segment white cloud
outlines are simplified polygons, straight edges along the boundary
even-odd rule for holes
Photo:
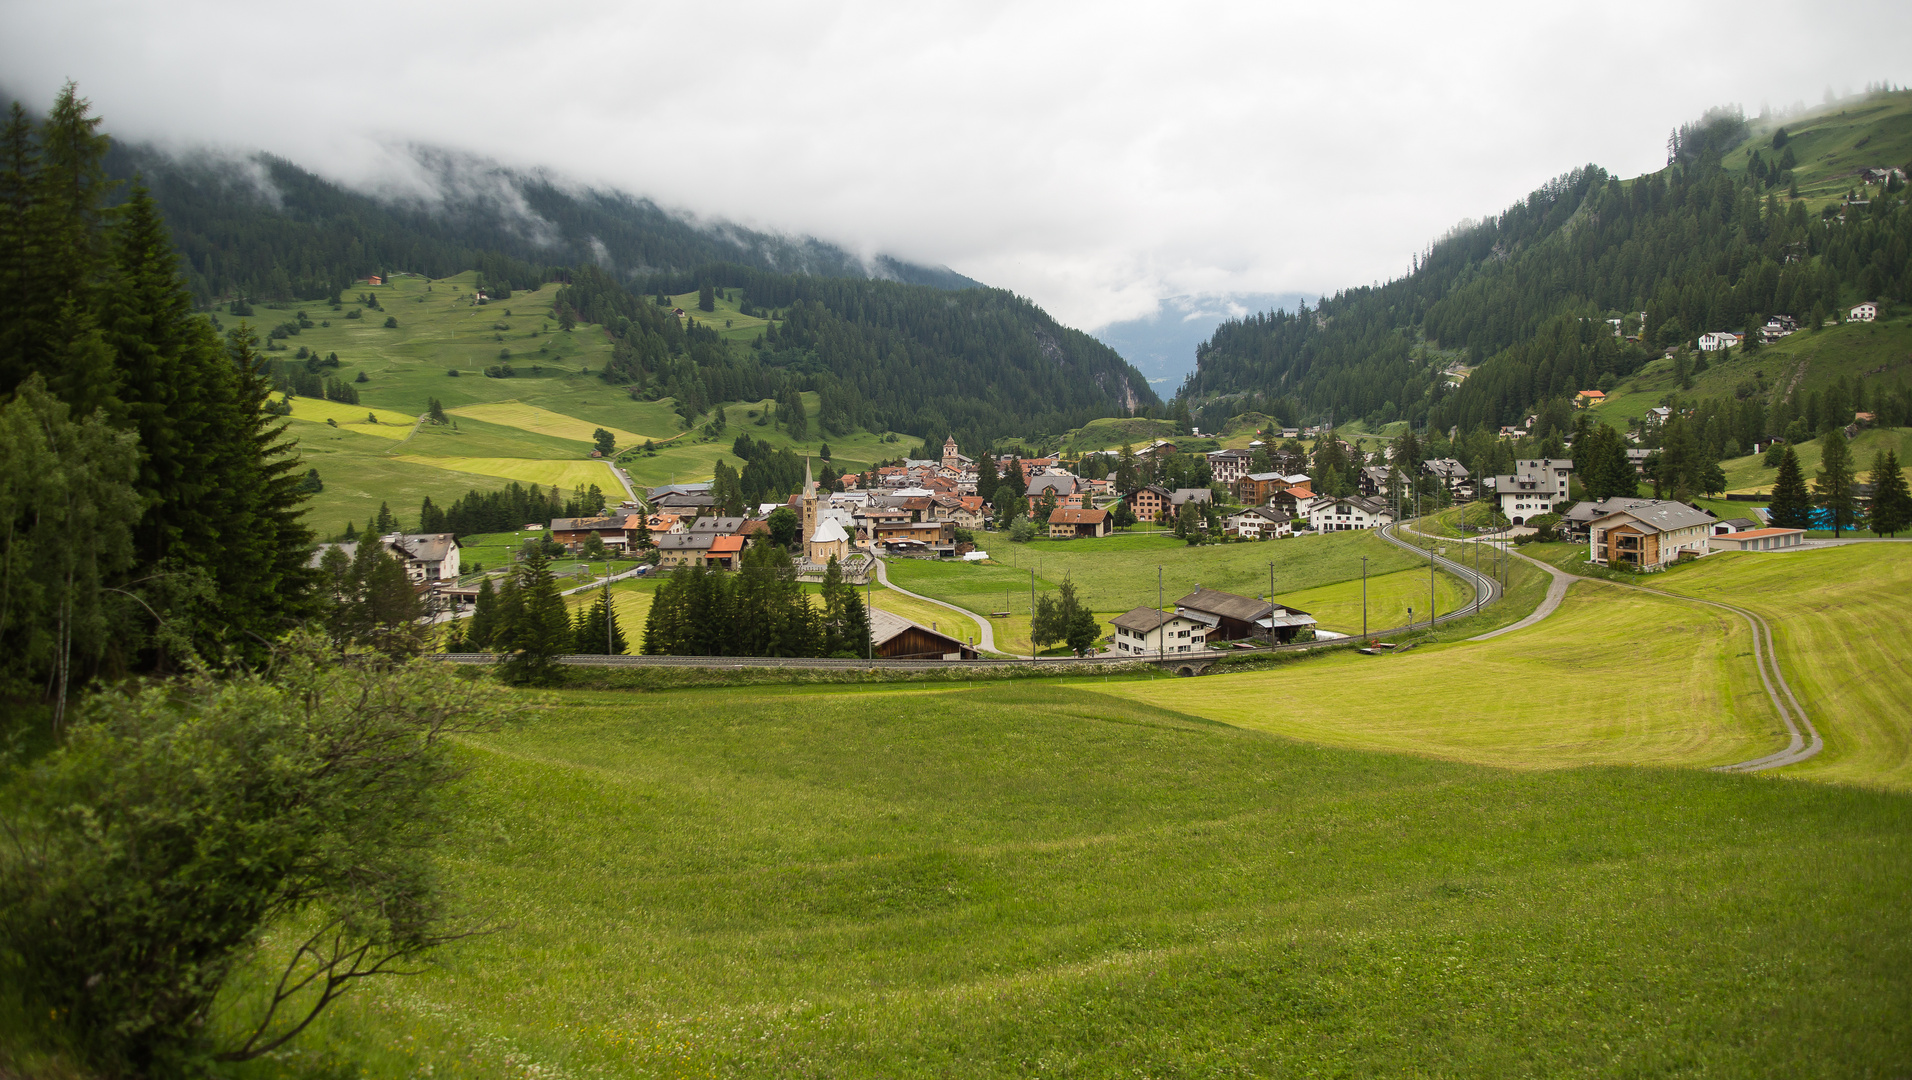
[[[422,141],[632,191],[690,211],[948,266],[1033,297],[1065,320],[1087,328],[1153,311],[1158,296],[1323,291],[1391,276],[1458,218],[1493,213],[1550,177],[1590,161],[1628,176],[1659,165],[1665,131],[1716,103],[1818,100],[1824,85],[1907,80],[1912,9],[1868,8],[1864,31],[1772,2],[1552,7],[1525,3],[1312,5],[1224,4],[737,4],[699,9],[584,2],[548,7],[490,2],[333,7],[183,0],[166,3],[65,2],[0,8],[0,57],[6,85],[41,102],[72,77],[117,133],[175,143],[265,148],[340,179],[376,186],[416,185],[393,149]],[[1784,27],[1785,64],[1758,63],[1743,30]]]

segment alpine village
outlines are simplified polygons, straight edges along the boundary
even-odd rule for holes
[[[1627,178],[1587,164],[1428,245],[1402,276],[1220,321],[1173,388],[1026,298],[946,269],[672,215],[647,201],[500,168],[491,195],[436,209],[357,189],[272,154],[238,167],[127,139],[71,84],[54,100],[13,104],[0,165],[0,539],[0,1077],[1908,1076],[1912,1055],[1912,93],[1886,84],[1786,114],[1719,108],[1674,131],[1664,167]],[[540,236],[500,224],[506,201],[549,226]]]

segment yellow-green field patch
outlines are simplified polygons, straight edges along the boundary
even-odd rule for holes
[[[1720,765],[1757,757],[1785,746],[1783,728],[1761,688],[1751,654],[1752,638],[1743,621],[1720,612],[1598,582],[1577,582],[1556,614],[1529,630],[1480,643],[1427,647],[1396,656],[1371,657],[1349,652],[1264,672],[1111,686],[1107,692],[1244,727],[1329,745],[1412,752],[1447,759],[1510,767],[1549,768],[1597,764]]]
[[[511,401],[486,404],[476,404],[446,410],[448,414],[519,429],[539,434],[574,440],[588,444],[594,441],[596,430],[601,427],[615,436],[619,448],[642,444],[645,440],[669,437],[661,435],[645,436],[607,425],[597,424],[521,402]]]
[[[1366,627],[1377,629],[1406,625],[1410,620],[1423,623],[1429,616],[1429,574],[1424,570],[1409,570],[1368,577],[1366,584]],[[1363,582],[1358,579],[1276,597],[1282,603],[1311,613],[1321,628],[1347,633],[1359,633],[1363,627]],[[1446,614],[1472,601],[1472,592],[1453,577],[1443,574],[1437,576],[1439,613]]]
[[[307,397],[295,397],[290,400],[292,418],[322,424],[332,419],[340,425],[389,439],[401,439],[409,434],[417,421],[417,417],[393,410],[346,404]],[[377,424],[367,422],[368,415],[377,417]]]
[[[566,491],[581,485],[595,485],[616,501],[622,501],[624,490],[606,462],[597,460],[565,461],[488,457],[432,457],[396,455],[397,460],[448,470],[494,476],[529,484],[554,485]]]

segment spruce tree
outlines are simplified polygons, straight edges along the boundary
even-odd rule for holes
[[[518,684],[544,685],[554,680],[558,666],[555,660],[571,646],[573,629],[548,559],[540,548],[530,552],[518,567],[517,580],[520,610],[509,629],[503,675],[507,681]]]
[[[465,637],[473,650],[486,650],[491,647],[496,629],[498,598],[492,586],[491,579],[487,577],[480,582],[475,598],[473,611]]]
[[[1771,526],[1784,528],[1807,529],[1811,527],[1812,499],[1802,472],[1795,449],[1787,445],[1780,460],[1768,510]]]
[[[1853,490],[1856,474],[1849,445],[1841,431],[1833,430],[1823,437],[1821,467],[1814,484],[1814,502],[1827,511],[1836,537],[1844,530],[1857,524],[1857,504]]]
[[[1875,456],[1869,478],[1873,488],[1872,505],[1869,522],[1876,535],[1893,535],[1912,526],[1912,497],[1895,451],[1885,450]]]

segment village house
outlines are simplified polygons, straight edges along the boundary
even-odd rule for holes
[[[959,528],[971,530],[982,529],[985,525],[987,512],[982,499],[978,496],[939,496],[932,501],[931,518],[936,521],[947,521]]]
[[[1587,539],[1587,531],[1593,521],[1618,511],[1650,505],[1654,500],[1635,497],[1614,497],[1606,500],[1577,502],[1563,512],[1558,531],[1565,537],[1575,540]]]
[[[1552,512],[1557,504],[1568,500],[1573,462],[1569,459],[1530,459],[1516,461],[1516,472],[1512,475],[1494,477],[1494,490],[1502,513],[1512,525],[1521,526],[1529,518]]]
[[[1647,459],[1656,451],[1640,448],[1627,448],[1625,453],[1629,463],[1634,469],[1637,475],[1644,476]]]
[[[1309,481],[1308,475],[1300,473],[1284,474],[1280,472],[1249,473],[1236,480],[1233,489],[1238,502],[1244,505],[1258,505],[1268,503],[1276,493],[1296,484],[1306,485]]]
[[[1060,507],[1050,514],[1047,523],[1048,539],[1100,538],[1109,535],[1113,528],[1110,514],[1107,510]]]
[[[1369,529],[1392,523],[1393,519],[1386,500],[1365,496],[1319,497],[1307,507],[1306,512],[1311,528],[1318,532]]]
[[[1059,506],[1081,508],[1087,500],[1086,490],[1078,491],[1077,478],[1064,472],[1053,472],[1038,476],[1029,483],[1026,493],[1029,510],[1033,513],[1048,494],[1053,493]]]
[[[1361,494],[1369,496],[1383,496],[1389,492],[1394,469],[1384,466],[1366,466],[1360,470],[1358,481]]]
[[[1750,518],[1741,517],[1732,519],[1718,520],[1713,522],[1711,532],[1712,536],[1721,536],[1760,529],[1760,523]]]
[[[1313,502],[1316,498],[1311,485],[1304,476],[1301,482],[1290,483],[1273,492],[1269,497],[1266,505],[1286,513],[1297,519],[1306,519],[1305,508]]]
[[[1171,493],[1159,486],[1150,485],[1132,493],[1128,498],[1130,509],[1140,521],[1153,523],[1163,521],[1170,504]]]
[[[399,560],[404,566],[408,580],[415,586],[455,581],[460,573],[460,549],[452,533],[395,534],[379,537],[377,542],[384,546],[388,555]],[[349,560],[357,558],[359,542],[335,544],[322,544],[315,549],[307,565],[315,568],[321,565],[322,557],[328,548],[337,547]]]
[[[1733,332],[1722,331],[1705,333],[1699,336],[1697,344],[1699,349],[1704,352],[1712,352],[1721,351],[1736,347],[1741,343],[1743,335]]]
[[[1213,493],[1211,489],[1205,488],[1179,488],[1170,493],[1169,508],[1171,513],[1179,513],[1182,504],[1192,501],[1202,505],[1212,504],[1213,500]]]
[[[1580,391],[1576,396],[1575,401],[1576,407],[1583,409],[1590,408],[1604,403],[1607,395],[1602,391],[1594,389]]]
[[[1315,627],[1316,621],[1309,613],[1260,599],[1200,587],[1175,602],[1176,614],[1201,623],[1206,628],[1205,641],[1267,640],[1285,644],[1293,640],[1301,630]]]
[[[1269,506],[1254,506],[1224,519],[1224,533],[1243,539],[1262,539],[1292,536],[1293,517],[1286,512]]]
[[[1855,306],[1849,311],[1848,321],[1865,322],[1871,322],[1876,320],[1878,316],[1878,308],[1876,303],[1866,302]]]
[[[734,534],[712,535],[708,548],[705,552],[705,564],[713,569],[734,570],[739,567],[746,540],[746,536]]]
[[[743,527],[747,519],[740,516],[701,516],[694,520],[689,527],[691,533],[706,533],[720,535],[729,535],[738,533]]]
[[[1250,451],[1242,449],[1224,449],[1206,453],[1206,458],[1215,481],[1225,485],[1231,485],[1249,472],[1252,467],[1254,454]]]
[[[1754,528],[1709,536],[1706,543],[1711,551],[1765,551],[1798,548],[1806,536],[1804,530],[1783,528]]]
[[[1684,503],[1654,500],[1643,505],[1615,511],[1595,519],[1588,525],[1590,561],[1604,565],[1627,565],[1644,570],[1659,570],[1685,556],[1700,557],[1711,551],[1708,541],[1713,517]]]
[[[1118,655],[1145,656],[1183,655],[1204,650],[1207,627],[1199,620],[1140,606],[1116,617],[1112,622],[1115,629],[1113,649]]]
[[[713,543],[717,538],[713,533],[694,533],[687,531],[682,533],[662,535],[654,537],[659,556],[659,568],[704,564]]]

